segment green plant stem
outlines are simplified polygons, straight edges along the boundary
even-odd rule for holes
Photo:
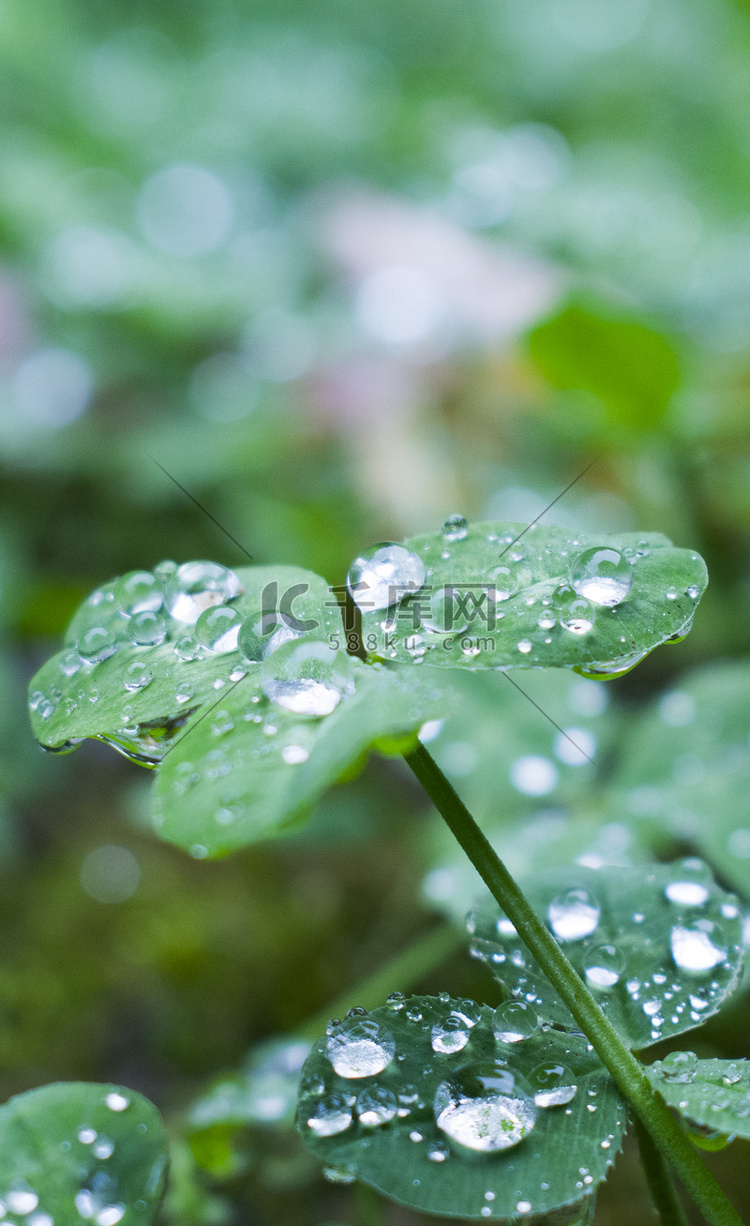
[[[350,1008],[358,1005],[369,1009],[383,1003],[385,997],[392,991],[408,991],[465,944],[465,935],[453,926],[443,923],[430,930],[379,968],[371,975],[304,1023],[296,1032],[299,1038],[315,1040],[324,1032],[328,1021],[333,1017],[343,1017]]]
[[[634,1130],[638,1145],[642,1164],[653,1202],[663,1226],[688,1226],[688,1222],[664,1159],[637,1115],[633,1115]]]
[[[483,880],[562,999],[661,1152],[672,1166],[711,1226],[742,1226],[741,1219],[722,1190],[705,1167],[662,1098],[655,1093],[642,1067],[610,1023],[544,924],[537,916],[527,899],[449,782],[423,745],[403,756]]]

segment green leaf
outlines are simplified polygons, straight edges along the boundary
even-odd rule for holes
[[[373,599],[382,602],[373,583],[373,567],[354,566],[349,580],[362,612],[364,640],[368,651],[383,658],[444,668],[573,668],[610,678],[630,669],[642,656],[667,640],[683,636],[689,631],[697,603],[708,581],[704,562],[695,552],[676,548],[661,534],[575,535],[560,528],[503,523],[472,524],[458,540],[448,520],[444,531],[410,539],[404,543],[413,559],[390,579],[392,606],[372,608]],[[621,557],[622,584],[614,590],[582,579],[582,555],[594,549],[612,551],[610,558]],[[603,603],[619,591],[623,594],[615,606]]]
[[[163,1196],[167,1158],[167,1138],[157,1109],[138,1093],[117,1086],[80,1083],[56,1083],[16,1096],[0,1107],[0,1198],[8,1212],[38,1226],[79,1226],[82,1219],[94,1221],[97,1226],[114,1226],[122,1219],[145,1226],[153,1220]]]
[[[167,756],[156,778],[154,794],[154,821],[162,837],[185,848],[198,857],[217,856],[288,829],[306,815],[323,792],[339,778],[377,738],[416,732],[426,721],[442,717],[450,703],[449,693],[429,676],[364,663],[331,650],[331,666],[347,671],[352,689],[330,713],[320,718],[289,712],[267,697],[258,678],[250,675],[233,688],[224,702],[186,734]],[[281,652],[269,657],[271,666]]]
[[[113,581],[96,590],[77,611],[66,634],[67,648],[48,660],[29,684],[31,722],[35,736],[45,748],[70,748],[85,737],[106,740],[133,759],[154,766],[204,703],[216,701],[219,690],[244,673],[257,671],[257,664],[247,662],[238,651],[216,652],[195,642],[194,625],[157,610],[157,616],[164,619],[165,641],[152,647],[133,643],[134,622],[115,595],[118,581]],[[262,613],[262,593],[274,584],[278,598],[296,592],[289,605],[293,617],[316,624],[307,636],[321,639],[332,633],[341,638],[342,620],[326,582],[312,572],[289,566],[239,568],[235,573],[243,591],[227,603],[245,620],[260,624]],[[74,645],[84,633],[98,627],[110,632],[117,647],[112,654],[96,663],[83,661]],[[264,651],[273,648],[281,621],[267,616],[260,639]]]
[[[701,861],[689,860],[669,865],[652,865],[648,869],[606,867],[594,870],[578,866],[539,874],[523,883],[532,904],[547,923],[574,967],[587,983],[605,1013],[631,1048],[641,1048],[697,1027],[715,1013],[738,985],[743,958],[742,921],[736,899],[717,887]],[[509,922],[489,900],[468,918],[473,955],[486,963],[512,996],[532,1001],[553,1022],[572,1029],[574,1021]]]
[[[582,1035],[563,1034],[538,1026],[529,1037],[514,1043],[496,1037],[493,1029],[507,1024],[488,1007],[443,996],[397,999],[365,1016],[350,1015],[315,1045],[303,1068],[297,1124],[306,1142],[340,1180],[360,1179],[394,1200],[415,1210],[469,1220],[524,1220],[574,1206],[562,1219],[580,1221],[585,1201],[608,1174],[625,1131],[625,1110],[615,1086]],[[475,1102],[482,1085],[486,1095],[483,1105]]]
[[[750,821],[746,799],[750,790],[750,662],[732,660],[688,673],[657,699],[631,727],[613,783],[614,801],[640,841],[656,847],[676,841],[693,845],[729,883],[746,896],[750,895]]]
[[[746,1059],[731,1060],[721,1059],[698,1059],[693,1052],[671,1052],[663,1061],[657,1061],[646,1070],[653,1086],[663,1097],[667,1103],[693,1124],[713,1132],[750,1139],[750,1062]]]
[[[663,414],[680,381],[680,368],[676,352],[666,337],[636,319],[601,308],[595,310],[581,304],[571,304],[553,318],[542,323],[528,335],[528,347],[532,360],[548,382],[559,389],[585,391],[604,401],[613,419],[640,430],[653,429]]]

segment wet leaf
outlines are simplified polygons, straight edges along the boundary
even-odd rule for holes
[[[320,796],[379,738],[416,732],[426,721],[442,717],[450,705],[449,693],[432,676],[364,664],[325,645],[323,652],[330,657],[330,667],[347,680],[344,694],[328,714],[318,716],[290,711],[268,697],[259,678],[251,675],[236,685],[224,700],[174,746],[159,770],[154,789],[154,821],[162,837],[190,850],[196,857],[217,856],[280,832],[300,822]],[[281,651],[268,659],[271,674]],[[269,690],[269,677],[262,682]]]
[[[641,1048],[697,1027],[715,1013],[738,985],[743,958],[742,923],[736,899],[718,888],[700,861],[689,860],[643,868],[604,868],[596,870],[577,866],[543,873],[522,882],[531,901],[615,1027],[632,1048]],[[468,918],[474,956],[484,961],[513,997],[529,1001],[558,1025],[574,1027],[573,1019],[508,920],[488,900]]]
[[[76,613],[66,634],[67,648],[46,662],[29,686],[30,716],[35,737],[47,748],[66,748],[88,737],[106,740],[135,760],[155,765],[204,703],[216,701],[219,691],[243,673],[257,671],[258,664],[236,650],[212,650],[196,639],[196,624],[168,614],[170,576],[166,576],[150,602],[167,601],[155,608],[145,608],[128,615],[116,595],[123,581],[113,581],[96,590]],[[305,635],[319,639],[341,631],[341,619],[325,580],[297,567],[241,567],[234,573],[241,594],[229,598],[224,607],[234,609],[243,624],[258,625],[258,657],[276,645],[288,630],[288,620],[311,627]],[[76,643],[92,656],[103,656],[97,661],[81,659]],[[221,597],[207,589],[204,600],[206,610],[216,607],[206,602]],[[85,635],[100,630],[104,632],[97,641],[84,644]],[[274,607],[286,613],[287,621],[269,612]],[[152,645],[133,641],[137,638],[160,640]],[[149,605],[148,592],[140,602]],[[195,609],[176,610],[191,615]]]
[[[0,1196],[6,1212],[38,1226],[72,1226],[84,1219],[98,1226],[114,1226],[122,1220],[146,1225],[153,1220],[163,1196],[167,1158],[166,1135],[157,1109],[138,1093],[115,1086],[80,1083],[56,1083],[13,1097],[0,1108]]]
[[[355,560],[349,574],[349,587],[361,610],[365,645],[371,653],[389,659],[444,668],[574,668],[610,679],[623,673],[662,642],[687,634],[707,580],[705,564],[695,552],[676,548],[661,534],[574,535],[560,528],[503,523],[482,523],[456,528],[453,516],[441,532],[412,538],[403,545],[375,546]]]
[[[699,1059],[690,1051],[671,1052],[663,1061],[657,1061],[646,1070],[653,1086],[682,1117],[701,1128],[728,1136],[732,1135],[750,1139],[750,1060]]]
[[[338,1179],[358,1179],[411,1209],[469,1220],[525,1220],[571,1207],[561,1221],[585,1221],[584,1202],[607,1175],[626,1129],[624,1105],[610,1078],[582,1036],[551,1031],[537,1025],[528,1037],[513,1042],[496,1036],[508,1024],[489,1007],[445,996],[399,999],[364,1016],[350,1016],[316,1044],[303,1069],[297,1123],[306,1142]]]

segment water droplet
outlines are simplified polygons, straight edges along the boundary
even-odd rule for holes
[[[416,591],[424,585],[426,567],[418,555],[404,546],[389,541],[371,547],[356,558],[350,567],[347,578],[347,586],[356,604],[364,610],[373,609],[385,609],[397,603],[409,592]]]
[[[104,1160],[108,1159],[114,1151],[115,1147],[114,1141],[107,1137],[100,1134],[92,1146],[92,1151],[97,1159]]]
[[[357,1175],[356,1166],[349,1164],[343,1164],[338,1166],[327,1165],[323,1167],[322,1173],[327,1182],[340,1185],[350,1185],[356,1182]]]
[[[470,1028],[463,1017],[456,1012],[451,1012],[443,1021],[434,1025],[431,1034],[431,1043],[433,1050],[439,1053],[454,1053],[463,1049],[469,1041],[470,1035]]]
[[[700,591],[697,585],[693,584],[688,587],[687,592],[688,596],[694,600],[699,598]]]
[[[588,936],[596,930],[600,916],[600,908],[597,902],[585,889],[573,888],[556,897],[548,907],[548,918],[554,935],[559,939],[565,941],[576,941]]]
[[[517,644],[517,648],[520,653],[525,654],[530,654],[533,645],[529,639],[520,640]]]
[[[59,661],[59,667],[64,676],[69,677],[75,674],[82,666],[83,661],[76,651],[71,649],[62,654]]]
[[[86,630],[76,642],[76,649],[80,657],[88,663],[96,664],[104,661],[116,652],[118,648],[114,632],[104,626],[93,626]]]
[[[565,630],[577,635],[583,635],[592,629],[594,622],[594,607],[584,599],[572,600],[560,618],[560,624]]]
[[[621,950],[612,944],[602,944],[587,950],[584,959],[584,971],[587,982],[596,988],[603,990],[610,989],[618,983],[625,969],[625,959]]]
[[[393,1092],[384,1087],[372,1086],[362,1091],[355,1102],[360,1124],[366,1127],[378,1127],[389,1122],[396,1116],[398,1105],[397,1100]]]
[[[282,708],[295,714],[322,717],[332,712],[344,696],[353,692],[353,672],[351,657],[334,650],[327,644],[317,641],[295,640],[283,645],[263,663],[261,671],[261,685],[266,696]]]
[[[508,1149],[520,1143],[533,1129],[536,1118],[536,1109],[522,1082],[503,1065],[494,1062],[464,1066],[451,1078],[438,1085],[433,1102],[437,1127],[455,1143],[475,1152],[493,1153]]]
[[[152,573],[148,571],[132,571],[121,577],[117,582],[114,589],[115,597],[121,608],[126,614],[131,615],[147,611],[155,611],[161,608],[163,601],[163,590],[159,579]]]
[[[80,1143],[86,1145],[91,1145],[96,1140],[97,1134],[95,1130],[89,1127],[85,1126],[80,1128],[77,1134],[77,1138]]]
[[[195,637],[200,644],[216,654],[224,654],[237,651],[239,631],[243,623],[242,616],[238,610],[225,605],[220,605],[205,610],[198,619],[195,625]]]
[[[406,1012],[406,1016],[409,1021],[418,1022],[422,1020],[422,1010],[417,1006],[410,1006]]]
[[[487,577],[488,585],[487,589],[488,597],[494,604],[502,602],[510,598],[518,590],[519,574],[506,565],[501,565],[489,571]]]
[[[608,607],[613,607],[620,603],[629,593],[633,580],[633,567],[619,550],[608,547],[595,547],[584,551],[576,556],[571,563],[569,572],[571,585],[579,595],[597,605]]]
[[[723,941],[723,937],[717,925],[712,921],[700,919],[689,925],[676,925],[671,929],[670,944],[672,956],[676,965],[687,972],[703,973],[722,963],[727,958],[727,951],[725,947],[716,943],[717,940]]]
[[[520,1214],[526,1214],[531,1212],[532,1208],[532,1203],[526,1200],[519,1200],[516,1205],[516,1211]]]
[[[429,1160],[436,1163],[444,1163],[450,1156],[450,1150],[448,1145],[440,1141],[436,1141],[429,1144],[426,1155]]]
[[[133,615],[128,623],[127,630],[134,645],[141,646],[157,646],[163,642],[167,634],[167,622],[165,617],[162,613],[150,610],[145,610]]]
[[[309,751],[302,746],[294,745],[287,745],[282,750],[282,758],[288,764],[300,764],[306,761],[309,757]]]
[[[736,1084],[741,1080],[742,1074],[740,1067],[735,1062],[731,1062],[726,1067],[722,1074],[722,1080],[725,1086],[731,1086]]]
[[[32,1212],[39,1205],[39,1197],[29,1186],[25,1181],[16,1181],[9,1189],[5,1196],[5,1203],[10,1211],[20,1216],[25,1216]]]
[[[153,675],[150,669],[142,662],[137,661],[128,666],[123,677],[123,683],[126,690],[131,691],[136,691],[145,688],[153,680]]]
[[[232,571],[214,562],[201,561],[183,563],[168,580],[165,589],[165,603],[172,618],[186,624],[195,624],[204,610],[236,598],[244,590],[237,575]]]
[[[500,1005],[494,1012],[492,1022],[493,1032],[497,1040],[506,1043],[518,1043],[533,1035],[539,1024],[538,1016],[530,1004],[522,1001],[510,1000]]]
[[[390,1032],[373,1020],[357,1020],[336,1029],[327,1042],[326,1053],[336,1073],[344,1078],[359,1078],[373,1076],[383,1071],[391,1062],[395,1053],[395,1042]]]
[[[571,1072],[564,1064],[554,1061],[546,1061],[539,1065],[531,1074],[530,1082],[534,1092],[534,1101],[537,1106],[545,1109],[568,1104],[575,1096],[577,1092],[577,1086]]]
[[[344,1131],[351,1125],[353,1118],[352,1112],[347,1096],[333,1093],[321,1098],[315,1105],[307,1120],[307,1125],[317,1136],[324,1137],[334,1136]]]
[[[200,658],[203,653],[201,646],[196,640],[192,634],[186,634],[179,637],[174,643],[173,650],[178,659],[182,662],[190,662]]]
[[[107,1094],[105,1098],[105,1104],[108,1109],[114,1112],[120,1113],[127,1109],[130,1104],[130,1098],[116,1091]]]
[[[467,629],[468,623],[466,618],[457,606],[456,599],[458,593],[455,587],[443,587],[431,594],[426,602],[428,611],[421,614],[421,624],[424,629],[437,633],[451,632],[461,633]]]
[[[449,516],[443,525],[442,532],[444,539],[451,542],[465,539],[468,534],[468,522],[464,516],[456,513]]]
[[[706,885],[696,881],[685,881],[679,880],[666,885],[664,892],[668,900],[678,905],[694,907],[703,905],[708,899],[710,891]]]

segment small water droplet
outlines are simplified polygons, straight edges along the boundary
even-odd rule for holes
[[[712,921],[700,919],[688,925],[675,925],[670,932],[670,944],[672,956],[676,965],[685,971],[697,973],[704,973],[716,967],[726,959],[727,953],[719,927]]]
[[[554,935],[559,939],[565,941],[576,941],[588,936],[596,930],[600,916],[600,909],[598,903],[584,888],[573,888],[556,897],[550,904],[548,910],[548,919]]]
[[[236,598],[244,590],[236,574],[227,568],[210,561],[195,561],[182,564],[167,581],[165,588],[165,603],[172,618],[180,622],[191,625],[195,624],[204,610]]]
[[[133,615],[127,625],[127,631],[133,644],[137,646],[157,646],[164,642],[167,635],[167,621],[163,613],[150,610],[145,610]]]
[[[130,1098],[116,1091],[107,1094],[105,1098],[105,1104],[109,1110],[119,1113],[127,1109],[130,1105]]]
[[[546,1061],[539,1065],[532,1073],[530,1079],[536,1106],[545,1109],[568,1104],[575,1096],[577,1092],[577,1086],[570,1070],[563,1064],[556,1061]]]
[[[675,1051],[667,1055],[661,1063],[660,1071],[665,1079],[670,1082],[682,1084],[689,1084],[694,1081],[697,1073],[698,1063],[696,1055],[691,1051]]]
[[[398,1104],[394,1093],[385,1087],[381,1087],[376,1085],[363,1090],[357,1098],[356,1107],[360,1124],[369,1128],[379,1127],[389,1122],[396,1116]]]
[[[528,654],[531,652],[533,645],[531,641],[527,639],[523,639],[525,640],[520,640],[517,644],[517,648],[520,653],[524,654]]]
[[[143,663],[139,661],[134,661],[126,670],[123,678],[123,682],[125,689],[132,692],[142,689],[149,685],[153,679],[153,675],[150,669]]]
[[[619,981],[625,969],[625,959],[621,950],[613,944],[601,944],[586,951],[584,958],[584,971],[587,982],[599,990],[608,990],[615,986]]]
[[[444,523],[442,530],[442,534],[445,540],[451,542],[463,540],[468,536],[468,522],[464,516],[456,513],[449,516]]]
[[[148,571],[132,571],[120,578],[117,582],[114,589],[115,597],[124,613],[131,615],[149,611],[153,612],[161,608],[163,601],[163,590],[159,579],[152,573]]]
[[[88,663],[95,664],[103,662],[118,650],[118,645],[113,631],[104,626],[93,626],[85,630],[76,643],[76,649],[80,657]]]
[[[537,1030],[539,1023],[538,1016],[530,1004],[522,1001],[510,1000],[502,1004],[494,1011],[492,1025],[495,1038],[499,1041],[507,1043],[518,1043],[530,1037]]]
[[[337,1135],[350,1127],[353,1119],[352,1111],[348,1100],[344,1095],[334,1093],[326,1096],[316,1102],[307,1120],[307,1125],[317,1136],[326,1137]]]
[[[469,1041],[470,1035],[470,1028],[463,1017],[456,1012],[451,1012],[445,1019],[433,1026],[431,1034],[431,1044],[434,1051],[440,1053],[454,1053],[463,1049]]]

